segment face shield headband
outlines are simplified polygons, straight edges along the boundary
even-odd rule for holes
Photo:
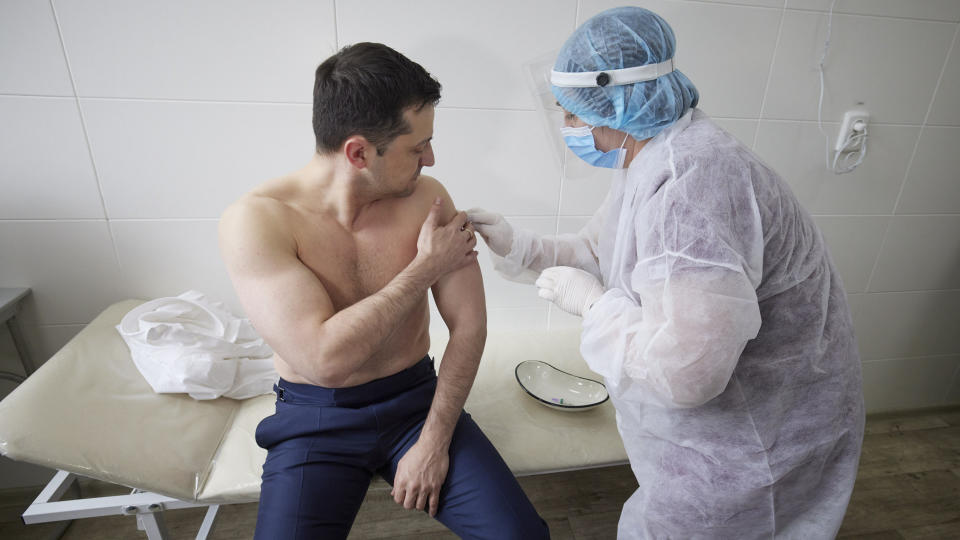
[[[653,80],[674,71],[674,60],[672,58],[660,63],[612,70],[585,72],[562,72],[551,70],[550,82],[555,86],[562,87],[582,88],[626,85]]]

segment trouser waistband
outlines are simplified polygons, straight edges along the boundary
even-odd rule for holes
[[[433,361],[428,355],[412,366],[394,374],[356,386],[341,388],[330,388],[314,385],[289,382],[281,378],[274,387],[278,400],[287,403],[323,406],[336,406],[357,407],[381,401],[426,381],[437,378]]]

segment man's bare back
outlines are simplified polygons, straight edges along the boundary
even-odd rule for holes
[[[441,184],[431,177],[422,176],[415,182],[414,191],[409,196],[382,199],[366,207],[356,220],[352,230],[347,230],[330,213],[317,208],[310,189],[295,174],[265,183],[236,202],[229,212],[244,214],[248,220],[251,213],[270,223],[278,235],[291,240],[282,244],[286,251],[297,258],[322,284],[328,295],[334,312],[339,312],[381,289],[412,262],[417,253],[417,241],[421,226],[437,196],[443,199],[443,222],[448,221],[454,215],[453,205]],[[429,312],[426,294],[422,294],[416,305],[393,333],[362,367],[342,382],[342,386],[354,386],[395,373],[414,364],[426,354],[429,348]],[[276,354],[274,360],[279,375],[289,382],[312,383]]]

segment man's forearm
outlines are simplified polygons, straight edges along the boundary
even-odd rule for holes
[[[486,338],[485,326],[467,331],[453,330],[446,348],[438,375],[437,389],[419,440],[426,443],[444,447],[448,447],[461,411],[475,379]]]
[[[375,352],[379,351],[415,305],[422,300],[431,283],[432,276],[415,260],[390,281],[383,289],[340,311],[325,321],[317,338],[321,345],[321,358],[314,358],[309,361],[313,366],[321,359],[328,375],[319,378],[334,379],[345,378],[360,368]]]

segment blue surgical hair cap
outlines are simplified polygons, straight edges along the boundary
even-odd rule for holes
[[[697,105],[699,94],[692,82],[678,69],[655,79],[631,84],[584,87],[559,87],[551,84],[552,92],[562,107],[591,126],[607,126],[627,133],[637,140],[649,139],[675,122],[691,108]],[[665,20],[651,11],[637,7],[620,7],[607,10],[592,17],[575,30],[560,50],[553,70],[559,72],[598,72],[660,63],[672,59],[676,51],[675,35]]]

